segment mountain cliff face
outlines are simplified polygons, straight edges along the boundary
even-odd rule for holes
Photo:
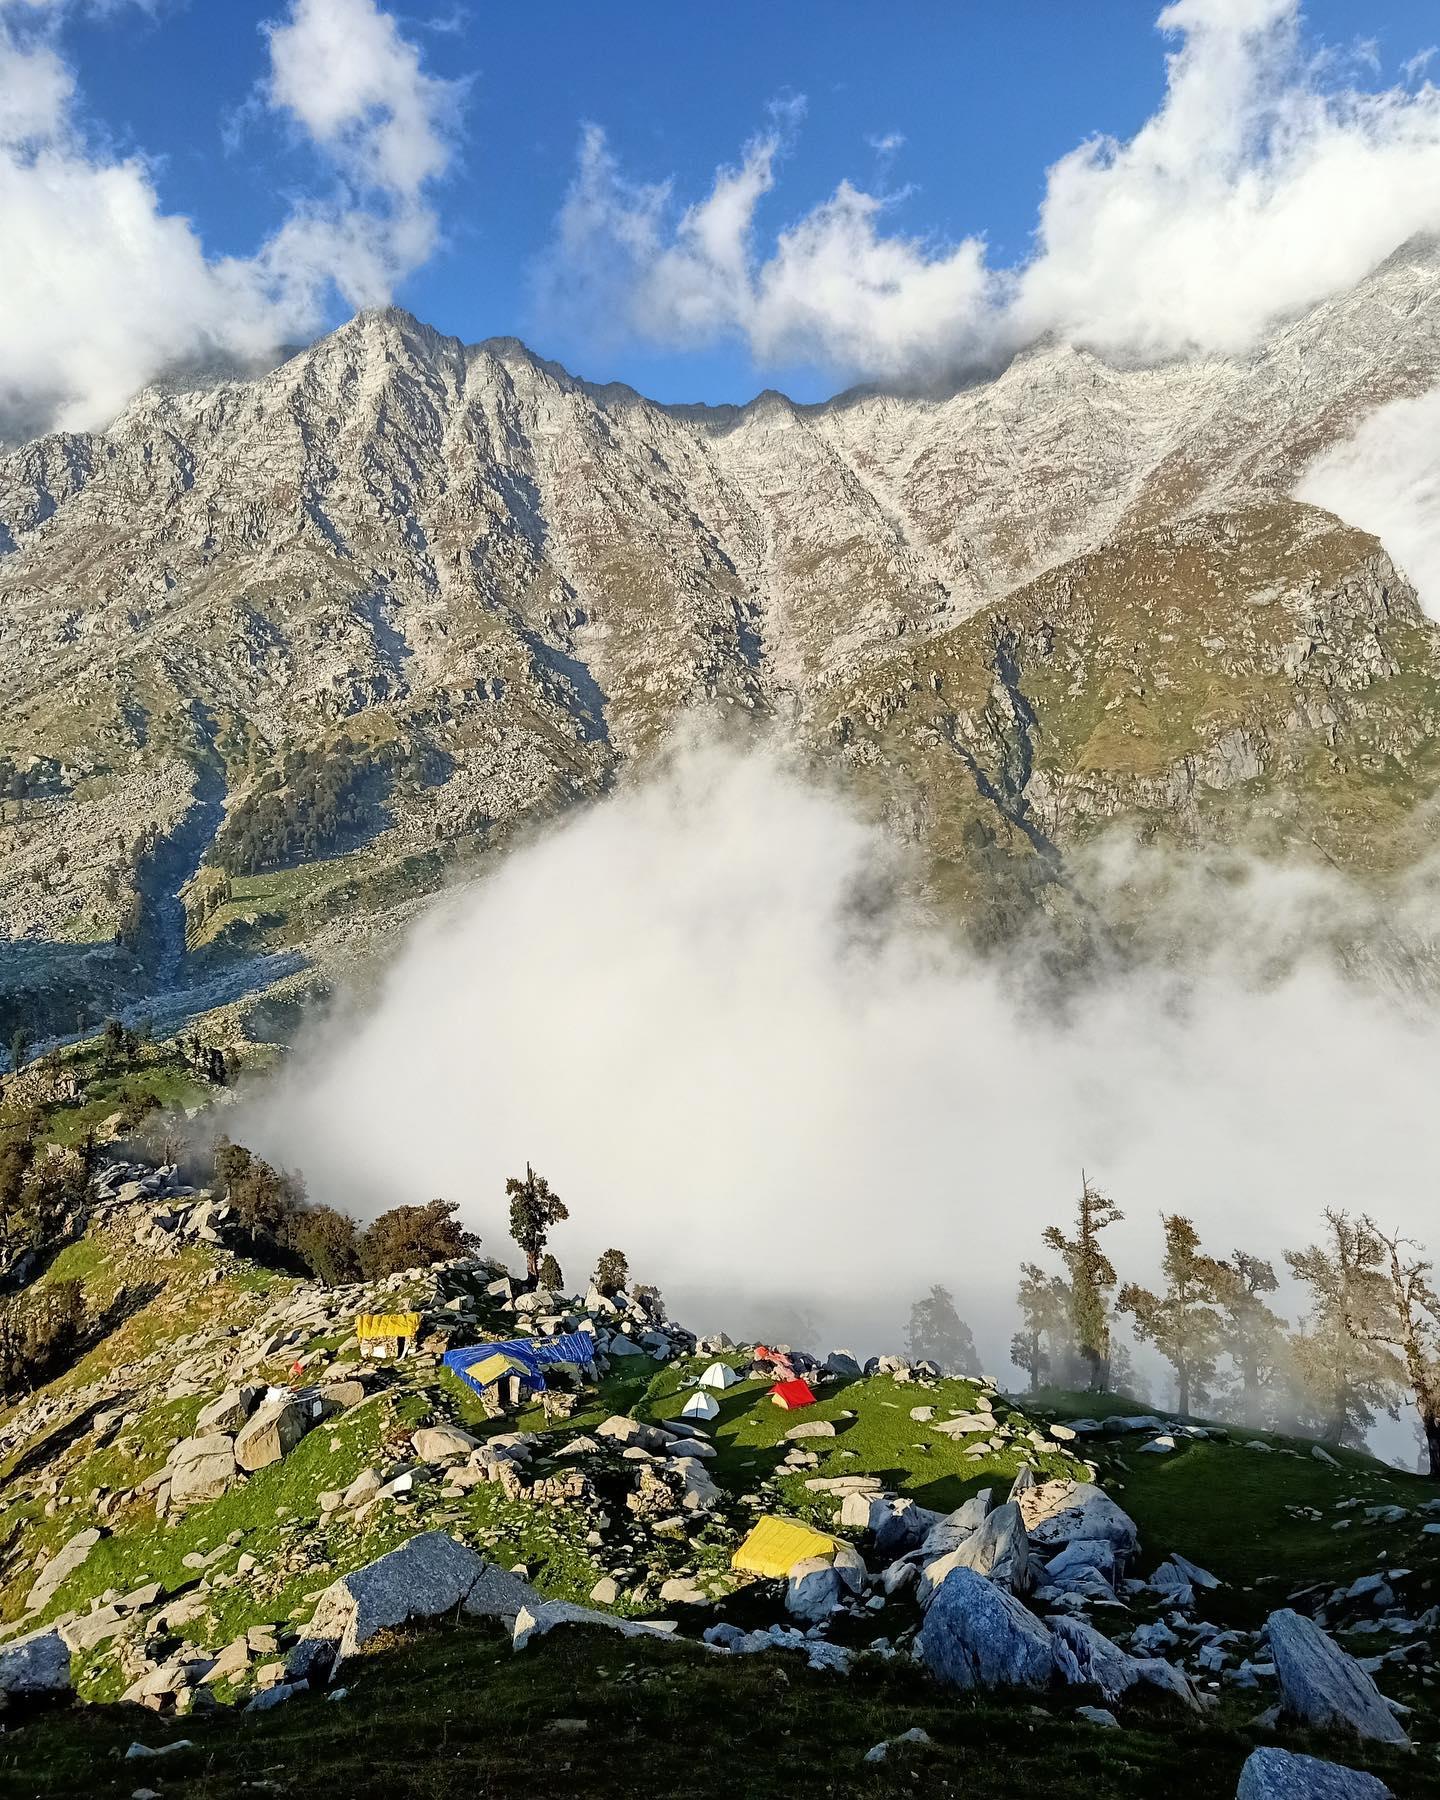
[[[671,408],[577,380],[508,339],[467,347],[394,310],[363,315],[261,378],[200,391],[146,391],[101,435],[48,437],[0,457],[0,979],[9,1019],[64,1030],[74,1013],[179,982],[210,1001],[394,925],[451,870],[489,854],[519,825],[598,793],[694,714],[775,724],[920,844],[936,888],[972,916],[1005,922],[1063,886],[1075,846],[1115,823],[1180,842],[1319,846],[1343,866],[1398,866],[1426,842],[1440,700],[1440,638],[1377,541],[1287,497],[1305,463],[1378,402],[1440,383],[1440,252],[1418,244],[1242,359],[1120,371],[1065,345],[1034,348],[993,381],[941,398],[856,394],[813,408],[767,393],[745,408]]]

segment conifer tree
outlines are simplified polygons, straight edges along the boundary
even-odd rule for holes
[[[541,1258],[538,1270],[538,1286],[553,1293],[564,1293],[564,1278],[562,1269],[554,1255],[548,1252]]]
[[[1360,1448],[1379,1408],[1395,1416],[1405,1369],[1399,1359],[1377,1334],[1391,1304],[1382,1262],[1385,1247],[1366,1221],[1354,1221],[1342,1210],[1326,1209],[1327,1242],[1284,1254],[1294,1275],[1310,1289],[1311,1305],[1305,1327],[1291,1342],[1298,1376],[1313,1395],[1320,1417],[1323,1442]]]
[[[550,1226],[568,1218],[568,1209],[558,1195],[553,1193],[544,1177],[537,1174],[528,1162],[524,1180],[513,1177],[507,1179],[506,1192],[510,1199],[510,1228],[512,1237],[527,1258],[527,1275],[532,1284],[538,1281],[541,1255],[545,1252]]]
[[[1047,1227],[1042,1240],[1061,1255],[1069,1275],[1071,1317],[1077,1350],[1086,1365],[1091,1390],[1103,1391],[1108,1383],[1109,1341],[1109,1293],[1117,1281],[1116,1271],[1100,1243],[1100,1233],[1125,1215],[1082,1174],[1082,1193],[1077,1205],[1075,1237],[1068,1239],[1058,1226]]]
[[[908,1353],[913,1360],[931,1360],[947,1370],[969,1374],[979,1373],[979,1358],[970,1328],[958,1315],[950,1292],[942,1285],[937,1284],[911,1306],[907,1338]]]
[[[1368,1320],[1354,1327],[1370,1345],[1396,1352],[1403,1365],[1424,1441],[1429,1475],[1440,1479],[1440,1297],[1432,1280],[1432,1264],[1416,1254],[1417,1247],[1408,1239],[1382,1232],[1368,1216],[1361,1223],[1380,1247],[1382,1275],[1388,1289],[1388,1303],[1376,1306]]]
[[[1166,1248],[1161,1263],[1166,1285],[1161,1295],[1134,1283],[1127,1283],[1117,1296],[1118,1309],[1132,1315],[1136,1337],[1155,1346],[1175,1372],[1178,1412],[1189,1415],[1193,1402],[1208,1399],[1220,1346],[1221,1318],[1216,1302],[1222,1278],[1220,1265],[1201,1251],[1198,1233],[1190,1219],[1175,1214],[1161,1216]]]
[[[1237,1248],[1230,1257],[1218,1265],[1215,1298],[1220,1318],[1220,1344],[1234,1368],[1234,1381],[1230,1391],[1242,1422],[1253,1427],[1267,1422],[1266,1394],[1274,1387],[1285,1358],[1284,1335],[1285,1322],[1266,1304],[1263,1296],[1276,1291],[1278,1284],[1272,1263]]]
[[[1011,1361],[1027,1374],[1032,1394],[1050,1378],[1062,1385],[1067,1376],[1067,1352],[1073,1341],[1069,1327],[1070,1310],[1068,1286],[1061,1277],[1050,1273],[1031,1261],[1021,1264],[1021,1279],[1017,1292],[1022,1324],[1011,1340]]]
[[[629,1278],[628,1260],[624,1252],[616,1248],[605,1249],[598,1260],[593,1278],[594,1285],[601,1294],[609,1297],[627,1286]]]

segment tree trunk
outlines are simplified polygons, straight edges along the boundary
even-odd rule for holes
[[[1428,1473],[1432,1479],[1440,1479],[1440,1395],[1430,1399],[1423,1398],[1418,1403],[1421,1408],[1421,1422],[1424,1433],[1429,1466]]]
[[[531,1249],[526,1251],[527,1261],[527,1278],[533,1284],[538,1283],[538,1278],[540,1259],[540,1254],[538,1250]]]
[[[1190,1392],[1188,1364],[1182,1361],[1176,1365],[1177,1381],[1177,1410],[1183,1416],[1188,1417],[1190,1412]]]

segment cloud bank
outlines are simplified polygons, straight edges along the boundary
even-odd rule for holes
[[[782,1333],[808,1312],[820,1338],[864,1351],[898,1347],[909,1302],[935,1280],[951,1286],[992,1370],[1004,1374],[1018,1261],[1039,1256],[1042,1227],[1069,1218],[1084,1166],[1128,1213],[1113,1242],[1121,1271],[1148,1279],[1156,1267],[1161,1209],[1191,1213],[1217,1254],[1239,1246],[1269,1256],[1311,1239],[1327,1202],[1362,1209],[1433,1238],[1433,1171],[1440,1156],[1440,1028],[1432,1009],[1403,1010],[1304,947],[1317,919],[1333,925],[1353,901],[1337,878],[1296,870],[1254,874],[1232,897],[1207,876],[1175,908],[1205,933],[1188,970],[1119,974],[1060,1007],[918,920],[900,898],[911,872],[886,836],[777,758],[703,748],[549,830],[439,910],[390,969],[378,998],[301,1053],[301,1064],[231,1127],[234,1135],[306,1174],[312,1194],[363,1214],[439,1194],[457,1200],[492,1252],[511,1260],[502,1183],[532,1160],[571,1207],[553,1246],[572,1283],[613,1243],[697,1327]],[[1154,858],[1111,871],[1141,889],[1158,874]]]
[[[1328,509],[1350,524],[1376,535],[1412,584],[1430,617],[1440,619],[1440,395],[1440,391],[1387,402],[1366,417],[1350,438],[1327,449],[1310,466],[1294,492],[1297,498]]]
[[[681,206],[671,183],[641,185],[627,179],[598,127],[588,128],[540,289],[551,315],[674,347],[738,338],[762,367],[811,362],[844,377],[915,383],[991,365],[1047,332],[1124,359],[1243,352],[1271,325],[1354,283],[1411,235],[1440,227],[1440,94],[1413,58],[1400,85],[1379,92],[1351,85],[1337,58],[1305,54],[1299,0],[1176,0],[1159,14],[1158,27],[1175,40],[1162,105],[1129,142],[1099,136],[1078,146],[1050,169],[1031,256],[1020,268],[993,268],[979,236],[947,244],[892,228],[893,198],[842,181],[827,201],[770,233],[761,221],[798,116],[793,106],[747,145],[737,166],[719,169],[707,196]]]
[[[5,228],[5,274],[0,286],[0,430],[11,437],[51,428],[101,427],[142,384],[171,362],[217,354],[250,360],[317,329],[334,294],[353,307],[384,301],[397,281],[432,253],[439,228],[430,195],[452,155],[455,88],[424,74],[418,53],[375,0],[297,0],[268,34],[270,68],[263,101],[319,153],[328,172],[328,190],[297,204],[250,257],[212,257],[191,220],[164,210],[153,166],[141,155],[118,156],[89,122],[58,36],[69,0],[0,0],[0,212]]]

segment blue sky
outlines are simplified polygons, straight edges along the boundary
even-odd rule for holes
[[[805,95],[806,115],[763,216],[778,222],[821,201],[840,178],[912,190],[893,210],[896,226],[949,239],[984,234],[998,263],[1025,255],[1048,165],[1093,133],[1130,137],[1163,94],[1165,47],[1149,0],[1106,0],[1106,5],[937,3],[881,8],[855,0],[811,4],[732,0],[722,7],[629,0],[623,6],[552,0],[542,5],[474,4],[395,12],[434,74],[468,81],[461,155],[441,194],[445,246],[395,296],[429,322],[468,340],[513,332],[598,379],[621,378],[662,399],[744,399],[762,379],[811,396],[834,385],[828,373],[792,366],[757,371],[743,344],[667,350],[607,345],[598,365],[580,334],[537,318],[531,277],[572,174],[581,122],[600,123],[631,173],[699,196],[717,165],[734,160],[776,96]],[[157,183],[167,205],[196,219],[211,250],[247,254],[275,223],[278,196],[308,187],[314,159],[287,129],[245,104],[265,72],[262,22],[278,15],[274,0],[193,1],[75,23],[67,36],[89,106],[120,146],[164,159]],[[1361,8],[1335,0],[1305,9],[1312,38],[1347,45],[1360,33],[1378,43],[1386,75],[1440,33],[1436,6],[1408,0]],[[906,141],[887,158],[866,141],[892,134]]]
[[[426,106],[445,95],[446,167],[378,203],[434,227],[436,242],[410,254],[387,247],[388,292],[428,321],[468,340],[512,332],[594,379],[620,378],[661,399],[743,400],[763,384],[816,398],[852,379],[941,370],[1009,353],[1026,335],[1053,329],[1137,355],[1238,348],[1275,312],[1307,303],[1440,214],[1440,103],[1408,60],[1440,36],[1435,0],[1382,0],[1378,5],[1296,0],[1176,0],[1179,29],[1157,30],[1158,0],[1019,0],[879,7],[856,0],[731,0],[724,8],[671,3],[499,5],[447,0],[409,10],[391,0],[0,0],[0,31],[32,51],[40,36],[74,76],[63,147],[77,169],[143,157],[155,216],[185,215],[204,267],[234,256],[267,295],[234,303],[252,338],[280,317],[316,328],[346,315],[346,297],[317,285],[314,245],[279,302],[256,254],[282,223],[321,204],[360,235],[376,201],[359,169],[374,147],[358,111],[342,152],[300,103],[276,103],[268,22],[310,13],[377,12],[418,55]],[[0,293],[0,393],[90,389],[61,288],[111,293],[132,321],[111,326],[118,392],[157,359],[162,341],[224,339],[224,281],[181,305],[158,280],[147,295],[143,244],[85,266],[83,242],[56,249],[36,225],[32,244],[12,226],[12,258],[35,277],[27,312],[12,326]],[[1049,168],[1100,133],[1127,145],[1167,107],[1167,52],[1179,51],[1190,74],[1159,142],[1114,175],[1080,170],[1079,201],[1059,216],[1071,247],[1017,299],[996,282],[1030,255]],[[757,164],[757,190],[729,249],[745,245],[745,275],[676,234],[681,205],[701,201],[783,103],[802,97]],[[604,130],[607,150],[596,190],[558,266],[554,238],[587,124]],[[873,198],[802,258],[773,258],[779,232],[823,216],[842,181]],[[1300,154],[1250,149],[1291,106],[1335,93],[1343,100],[1303,125]],[[1354,251],[1335,269],[1330,221],[1316,218],[1314,186],[1335,170],[1337,231],[1353,220]],[[1394,153],[1346,193],[1337,149],[1363,137]],[[1253,215],[1212,230],[1245,186],[1253,154],[1271,191]],[[1113,292],[1076,261],[1082,238],[1112,265]],[[1355,116],[1383,88],[1405,93],[1405,108]],[[1124,218],[1137,191],[1152,225],[1124,240]],[[319,93],[325,62],[312,56],[298,78]],[[1297,278],[1279,246],[1303,227]],[[1209,318],[1194,301],[1209,285],[1226,290]],[[21,176],[44,160],[32,141],[18,151]],[[41,340],[28,379],[21,350],[27,331]],[[613,247],[626,230],[645,238],[626,260]],[[867,268],[849,292],[844,264],[852,255]],[[377,289],[374,277],[349,283],[349,300]],[[669,209],[643,190],[670,181]],[[1196,187],[1187,165],[1221,173]],[[1416,164],[1416,130],[1435,166]],[[553,274],[542,300],[536,269]]]

